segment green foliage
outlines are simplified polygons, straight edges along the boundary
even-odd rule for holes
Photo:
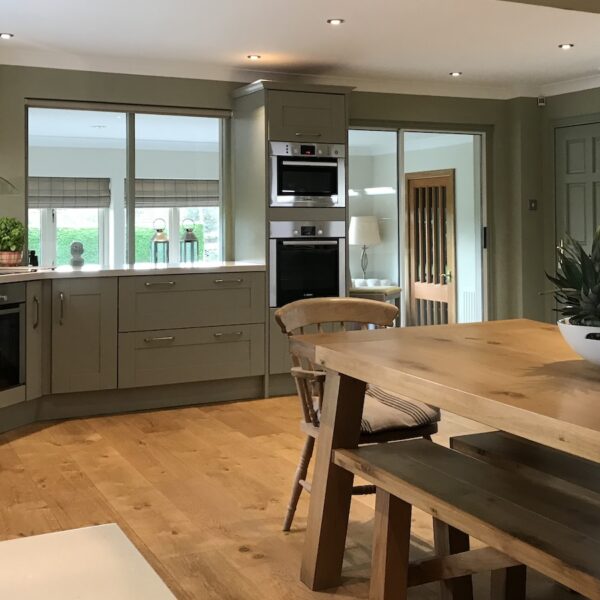
[[[0,217],[0,251],[22,251],[24,246],[25,231],[23,223],[14,218],[8,217]]]
[[[560,249],[558,256],[558,268],[555,276],[546,274],[548,279],[555,285],[554,296],[560,306],[558,310],[564,317],[568,317],[573,325],[600,326],[600,227],[594,237],[591,255],[587,253],[580,243],[569,237],[565,247]]]

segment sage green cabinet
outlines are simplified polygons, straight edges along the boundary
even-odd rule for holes
[[[273,141],[304,141],[338,143],[345,143],[347,126],[346,115],[345,95],[341,94],[269,90],[268,95],[267,113],[268,117],[268,138]]]
[[[119,278],[119,331],[123,332],[168,329],[192,328],[216,325],[264,323],[265,317],[265,273],[249,272],[208,274],[132,276]]]
[[[126,388],[225,379],[263,375],[265,371],[264,324],[162,330],[124,333],[119,333],[119,388]]]
[[[111,389],[117,387],[117,278],[112,277],[53,280],[52,285],[52,393],[61,393]]]
[[[43,368],[43,332],[42,283],[41,281],[27,282],[26,294],[26,400],[32,400],[42,396],[42,390],[43,378],[42,374]]]

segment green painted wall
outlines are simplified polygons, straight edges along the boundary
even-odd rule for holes
[[[538,239],[542,212],[533,215],[524,212],[528,195],[540,188],[539,167],[539,113],[534,99],[518,99],[510,101],[356,92],[351,95],[350,118],[353,125],[383,125],[463,131],[484,131],[487,135],[486,155],[488,224],[490,229],[489,274],[490,318],[503,318],[523,315],[539,316],[543,311],[537,297],[541,248]],[[229,109],[232,105],[231,91],[241,84],[226,82],[7,66],[0,66],[0,175],[10,179],[17,187],[17,194],[0,196],[0,213],[24,218],[25,208],[24,194],[25,172],[25,102],[27,98],[71,101],[104,102],[180,107]],[[586,110],[594,101],[592,97],[578,97],[575,102],[557,99],[554,110],[559,113]]]

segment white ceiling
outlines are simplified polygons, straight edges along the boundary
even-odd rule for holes
[[[0,30],[15,33],[15,39],[0,43],[0,63],[242,81],[251,81],[259,77],[282,78],[295,75],[308,81],[350,84],[364,90],[504,98],[520,95],[552,94],[600,85],[600,15],[494,0],[258,0],[51,0],[0,0]],[[324,22],[331,17],[341,17],[347,21],[341,27],[331,27]],[[577,46],[571,51],[560,51],[557,46],[560,42],[574,42]],[[252,52],[262,55],[261,63],[251,63],[244,57]],[[450,79],[449,71],[463,71],[462,78]]]

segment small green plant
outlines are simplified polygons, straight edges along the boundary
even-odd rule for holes
[[[555,285],[554,296],[559,305],[558,312],[564,317],[570,318],[570,323],[574,325],[595,326],[600,327],[600,227],[594,237],[591,254],[588,254],[579,242],[569,237],[565,246],[559,249],[557,274],[553,276],[546,274],[548,279]]]
[[[24,246],[25,231],[23,223],[12,217],[0,217],[0,251],[22,251]]]

